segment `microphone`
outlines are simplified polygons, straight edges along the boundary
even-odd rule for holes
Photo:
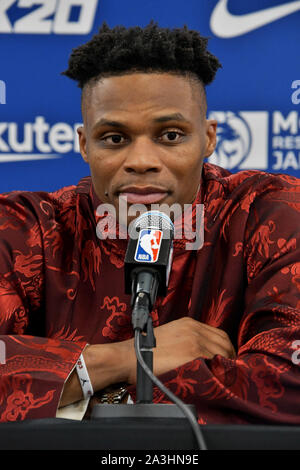
[[[147,322],[148,316],[151,311],[156,300],[157,295],[166,296],[172,262],[174,231],[174,226],[170,218],[165,214],[156,210],[146,212],[141,215],[130,224],[129,233],[129,241],[125,257],[125,265],[124,269],[125,277],[125,294],[131,294],[132,318],[133,329],[144,331]]]

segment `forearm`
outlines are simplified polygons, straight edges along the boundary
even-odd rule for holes
[[[134,356],[134,352],[127,342],[117,343],[90,345],[84,349],[83,356],[94,392],[101,390],[112,384],[120,382],[127,382],[130,368],[133,366]],[[65,384],[59,404],[59,408],[65,406],[82,399],[83,397],[81,386],[76,370],[74,369]]]
[[[299,330],[293,334],[292,328],[285,328],[283,332],[278,329],[259,335],[246,345],[234,360],[217,355],[211,359],[198,358],[159,376],[160,381],[177,396],[186,403],[195,405],[200,423],[205,424],[226,424],[230,423],[239,424],[287,424],[294,425],[300,423],[300,412],[298,396],[295,392],[300,386],[300,370],[299,365],[292,362],[293,349],[288,346],[293,343],[293,339],[299,338]],[[165,403],[170,401],[166,395],[158,388],[154,387],[152,400],[156,403]],[[127,389],[135,402],[136,390],[134,386]]]

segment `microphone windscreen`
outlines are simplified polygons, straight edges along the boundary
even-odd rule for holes
[[[164,231],[164,238],[169,238],[174,239],[174,225],[170,218],[165,214],[157,210],[152,210],[142,214],[137,218],[130,224],[129,233],[130,237],[135,239],[138,238],[138,234],[141,229],[145,228],[160,230]]]

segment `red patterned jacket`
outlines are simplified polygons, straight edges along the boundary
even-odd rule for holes
[[[195,203],[204,203],[204,246],[198,251],[187,251],[181,241],[175,241],[174,258],[167,297],[158,300],[152,313],[154,327],[183,316],[190,316],[227,332],[237,352],[236,360],[226,359],[219,355],[209,360],[200,357],[159,377],[169,388],[186,402],[196,404],[200,423],[239,423],[300,424],[300,354],[296,349],[300,335],[300,180],[286,175],[273,175],[257,171],[243,171],[235,175],[215,165],[204,163],[201,188]],[[123,263],[127,240],[98,240],[96,233],[97,218],[95,212],[100,202],[95,195],[90,177],[85,177],[75,186],[67,187],[53,193],[17,191],[0,196],[0,363],[0,422],[55,416],[63,385],[85,345],[119,341],[132,337],[130,296],[124,294]],[[166,397],[155,387],[155,402],[166,402]]]

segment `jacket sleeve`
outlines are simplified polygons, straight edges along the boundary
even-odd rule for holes
[[[73,369],[86,343],[45,337],[45,319],[43,313],[43,265],[44,259],[40,222],[35,210],[29,206],[29,200],[21,201],[21,195],[15,194],[0,196],[0,422],[49,417],[55,417],[64,383]]]
[[[240,317],[237,342],[238,346],[236,359],[226,359],[218,354],[209,360],[200,357],[186,364],[161,376],[160,380],[174,393],[185,402],[196,405],[199,423],[274,424],[300,424],[300,402],[299,398],[300,382],[300,216],[300,189],[299,182],[287,190],[270,193],[254,202],[249,213],[244,243],[244,256],[247,281],[244,292],[244,307]],[[159,389],[154,387],[154,402],[169,402],[167,398]],[[135,389],[131,386],[130,393],[135,399]]]

